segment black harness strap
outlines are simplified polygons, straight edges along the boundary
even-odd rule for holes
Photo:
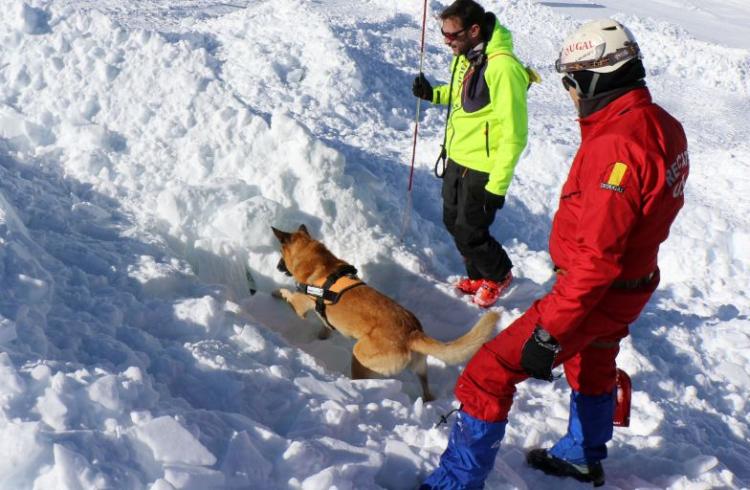
[[[352,265],[345,265],[335,272],[328,276],[326,280],[322,286],[317,286],[301,283],[297,283],[297,291],[312,297],[316,298],[316,312],[327,327],[335,330],[328,320],[325,310],[327,304],[336,304],[344,293],[356,287],[366,284],[361,281],[351,285],[338,292],[332,291],[330,288],[340,279],[347,276],[352,279],[357,279],[358,270]]]
[[[653,279],[657,271],[655,270],[645,276],[640,278],[625,280],[617,280],[613,281],[610,287],[613,289],[623,289],[628,290],[641,288],[649,284]],[[566,270],[556,266],[553,267],[555,273],[560,274],[565,274]]]

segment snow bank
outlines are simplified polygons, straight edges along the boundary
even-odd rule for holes
[[[347,377],[352,342],[336,337],[327,342],[315,341],[316,321],[301,321],[265,293],[288,280],[274,269],[279,256],[269,225],[291,230],[303,222],[335,252],[357,266],[366,280],[413,309],[433,336],[452,339],[474,322],[479,312],[456,295],[448,283],[462,265],[440,221],[439,182],[430,176],[441,134],[442,112],[425,110],[411,208],[412,226],[401,241],[413,100],[408,88],[417,63],[418,4],[373,0],[364,7],[339,0],[252,2],[240,8],[204,1],[175,4],[103,2],[5,1],[0,26],[0,313],[0,443],[0,488],[259,488],[412,488],[436,463],[448,434],[432,424],[451,407],[451,388],[459,369],[430,363],[431,383],[440,400],[423,406],[416,381],[409,373],[392,380],[351,381]],[[747,358],[748,333],[747,179],[749,128],[745,121],[749,88],[748,53],[693,40],[675,26],[637,17],[620,17],[640,36],[654,96],[686,123],[693,158],[687,205],[661,255],[664,286],[623,347],[621,363],[635,381],[633,427],[614,438],[608,481],[621,488],[741,486],[748,478]],[[552,278],[545,243],[560,184],[577,144],[577,129],[551,64],[560,42],[576,23],[530,1],[518,0],[492,6],[516,34],[519,56],[540,70],[546,80],[530,94],[530,142],[495,230],[518,265],[518,280],[504,305],[506,325],[548,288]],[[497,488],[548,486],[550,480],[524,467],[522,450],[552,441],[566,429],[567,387],[532,382],[522,385],[491,485]],[[445,79],[449,60],[432,23],[425,67],[430,79]],[[248,270],[259,293],[249,298]]]

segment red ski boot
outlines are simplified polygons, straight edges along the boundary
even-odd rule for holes
[[[474,295],[473,300],[474,303],[482,307],[487,308],[496,303],[500,296],[502,296],[507,290],[513,278],[512,274],[510,270],[503,280],[499,282],[491,281],[493,280],[483,279],[481,284]]]
[[[481,286],[484,280],[480,279],[471,279],[467,277],[463,278],[455,284],[455,288],[466,294],[474,295]]]

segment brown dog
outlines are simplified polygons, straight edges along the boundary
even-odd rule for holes
[[[288,233],[272,228],[281,245],[282,258],[280,269],[285,268],[303,288],[305,292],[295,292],[284,288],[273,292],[274,296],[285,299],[302,319],[311,310],[315,310],[325,324],[347,336],[357,339],[353,349],[351,373],[353,379],[373,378],[379,375],[392,376],[408,367],[416,373],[420,381],[425,402],[434,399],[428,387],[426,355],[433,356],[448,364],[456,364],[467,360],[490,337],[499,318],[497,312],[488,312],[462,337],[446,343],[433,339],[425,334],[419,321],[413,314],[391,299],[355,278],[356,270],[345,262],[337,258],[321,243],[312,238],[303,224],[296,232]],[[316,295],[327,289],[326,301],[316,309]],[[325,339],[329,334],[325,327],[319,336]],[[326,285],[338,277],[334,284]]]

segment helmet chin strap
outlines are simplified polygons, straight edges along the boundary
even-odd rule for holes
[[[589,85],[589,87],[585,96],[587,98],[592,98],[595,92],[596,86],[600,77],[600,73],[596,72],[594,72],[593,76]]]

